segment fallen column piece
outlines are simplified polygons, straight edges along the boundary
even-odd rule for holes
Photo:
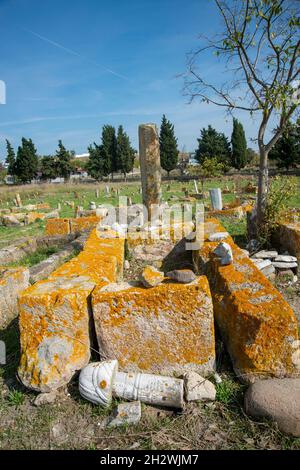
[[[183,408],[184,380],[172,377],[160,376],[151,374],[118,372],[118,360],[112,360],[95,363],[91,363],[82,369],[79,378],[79,393],[86,399],[107,408],[110,404],[113,396],[131,401],[140,401],[148,404],[174,408]]]
[[[218,243],[210,241],[210,234],[218,231],[223,233],[224,229],[216,219],[210,219],[205,225],[205,242],[199,251],[194,251],[193,256],[196,267],[208,276],[213,299],[215,319],[232,361],[235,372],[242,381],[248,383],[262,378],[275,377],[291,377],[300,375],[298,326],[296,317],[292,309],[279,292],[260,271],[256,266],[234,242],[230,236],[226,237],[226,242],[231,248],[233,255],[233,263],[222,267],[219,260],[212,254]]]

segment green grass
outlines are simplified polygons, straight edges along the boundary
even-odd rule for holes
[[[74,183],[55,185],[43,184],[36,186],[22,186],[10,187],[4,186],[0,188],[0,208],[14,207],[13,200],[17,191],[20,195],[24,206],[25,204],[49,203],[52,210],[56,209],[59,202],[61,205],[60,217],[74,217],[74,209],[68,205],[63,204],[68,201],[74,203],[75,207],[79,205],[88,210],[90,201],[94,201],[97,205],[102,204],[111,204],[116,206],[120,196],[126,196],[131,198],[133,203],[141,203],[142,199],[140,192],[140,183],[122,183],[118,182],[114,183],[110,183],[88,184],[90,183],[82,184]],[[18,227],[0,227],[0,247],[8,244],[19,238],[33,236],[39,236],[44,233],[45,221],[38,221],[30,225]],[[223,189],[227,186],[231,189],[235,185],[238,196],[247,199],[249,195],[243,193],[243,189],[249,181],[256,183],[256,178],[240,176],[229,176],[227,175],[221,178],[210,179],[205,182],[204,189],[207,193],[209,189],[219,187]],[[179,199],[184,197],[184,187],[192,195],[195,191],[193,181],[180,182],[176,181],[164,181],[162,185],[162,196],[164,201],[169,201],[169,204],[176,203],[176,200],[172,201],[171,196],[175,196]],[[288,203],[288,207],[300,207],[300,191],[296,191],[295,194]],[[223,194],[223,200],[224,204],[232,203],[236,197],[233,193],[229,194]],[[107,197],[104,190],[107,184],[110,188],[119,188],[119,196],[112,193]],[[203,201],[206,206],[209,206],[209,197]],[[99,189],[99,197],[96,199],[96,189]],[[235,221],[233,221],[232,226],[236,231]],[[300,177],[297,177],[298,187],[300,183]],[[168,186],[170,186],[170,191],[166,191]],[[199,191],[202,186],[198,183]],[[236,236],[240,235],[237,231]]]
[[[53,254],[59,251],[57,247],[47,247],[45,248],[41,248],[37,250],[33,253],[29,254],[22,258],[18,261],[10,264],[10,266],[21,266],[30,267],[35,265],[43,261]]]
[[[239,399],[242,393],[244,387],[239,383],[229,378],[224,378],[221,383],[217,384],[216,385],[216,399],[217,401],[226,405],[230,405],[231,404]]]

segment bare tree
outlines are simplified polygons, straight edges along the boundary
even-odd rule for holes
[[[200,37],[205,40],[205,45],[189,55],[187,72],[185,76],[185,92],[192,99],[199,98],[203,101],[225,108],[229,114],[236,110],[248,111],[259,121],[257,139],[260,155],[256,221],[258,226],[263,222],[264,210],[268,189],[268,154],[282,134],[288,122],[299,111],[300,45],[300,0],[214,0],[222,21],[223,31],[214,38]],[[201,54],[211,49],[215,55],[224,60],[224,69],[225,81],[223,85],[207,82],[199,72],[198,66]],[[272,137],[268,139],[269,131],[273,131]]]

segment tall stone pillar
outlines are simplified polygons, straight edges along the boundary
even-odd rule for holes
[[[150,220],[154,209],[155,213],[157,208],[153,207],[151,212],[151,206],[161,204],[161,178],[160,155],[160,149],[157,128],[155,124],[141,124],[139,127],[139,153],[141,174],[143,203],[146,207],[148,211],[148,219]]]

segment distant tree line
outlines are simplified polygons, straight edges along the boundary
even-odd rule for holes
[[[74,152],[67,150],[60,139],[58,143],[58,148],[54,156],[49,155],[39,157],[36,149],[31,139],[27,139],[23,137],[20,145],[17,150],[17,154],[16,154],[10,142],[6,139],[7,154],[6,161],[8,174],[12,176],[15,182],[24,184],[29,183],[38,176],[43,180],[49,180],[57,177],[61,177],[68,181],[73,168],[72,163],[72,159],[74,156]]]
[[[100,145],[95,142],[88,147],[89,157],[86,167],[88,174],[96,180],[101,180],[105,177],[112,175],[112,180],[116,172],[121,172],[126,180],[126,175],[133,170],[136,153],[135,149],[131,145],[129,137],[120,124],[117,131],[112,125],[104,125],[102,129],[101,141]]]
[[[198,146],[195,152],[195,158],[203,169],[202,176],[216,167],[226,173],[231,167],[239,170],[258,160],[258,154],[252,149],[247,147],[246,137],[242,123],[233,117],[233,128],[230,142],[224,133],[219,132],[210,125],[206,128],[202,128],[198,140]],[[60,139],[55,155],[38,156],[35,146],[31,139],[23,138],[16,154],[10,142],[6,139],[7,157],[6,155],[7,173],[13,177],[16,183],[29,183],[38,176],[45,181],[60,177],[68,180],[74,168],[74,160],[75,152],[66,149]],[[117,130],[112,125],[103,125],[100,144],[94,143],[88,147],[89,157],[86,163],[80,162],[80,166],[85,169],[90,176],[98,181],[110,175],[113,179],[115,173],[120,172],[126,177],[134,168],[136,151],[131,145],[129,137],[120,124]],[[300,119],[295,123],[289,122],[283,134],[279,139],[270,153],[270,159],[276,162],[278,167],[287,169],[300,165]],[[159,135],[161,166],[168,174],[178,167],[178,160],[179,152],[173,124],[163,114]]]

